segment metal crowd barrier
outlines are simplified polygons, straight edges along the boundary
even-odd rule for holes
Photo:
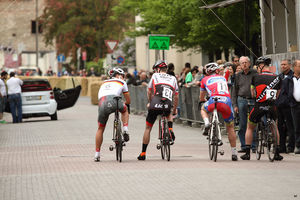
[[[178,107],[179,111],[179,119],[186,121],[194,122],[198,123],[203,124],[203,120],[201,116],[199,109],[198,111],[198,106],[200,90],[199,87],[193,87],[193,86],[188,88],[186,87],[181,87],[179,90],[179,103]],[[129,90],[131,99],[131,109],[133,113],[137,114],[146,113],[147,111],[147,87],[143,86],[136,86],[130,85],[128,86]]]

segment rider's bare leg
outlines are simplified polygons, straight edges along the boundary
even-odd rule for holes
[[[236,135],[234,129],[234,123],[226,123],[227,133],[228,133],[228,137],[231,147],[236,147]]]
[[[105,127],[103,127],[99,126],[97,132],[96,131],[96,136],[95,141],[96,151],[100,151],[103,140],[103,133],[105,129]]]

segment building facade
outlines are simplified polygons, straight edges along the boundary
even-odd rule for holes
[[[35,30],[36,22],[36,3],[38,3],[38,7],[37,12],[38,16],[42,15],[45,4],[44,0],[19,0],[15,1],[7,0],[0,0],[0,7],[1,16],[0,21],[0,31],[1,35],[0,40],[0,68],[15,68],[19,66],[36,66],[36,28]],[[43,40],[41,26],[39,26],[38,35],[38,66],[44,74],[50,65],[56,72],[57,68],[56,49],[52,46],[46,46]]]
[[[272,58],[273,64],[277,69],[278,72],[280,68],[280,61],[284,59],[292,59],[290,60],[300,59],[300,55],[299,51],[300,45],[300,0],[285,0],[281,1],[273,0],[260,0],[260,5],[261,9],[260,13],[261,19],[262,48],[263,55],[267,56]]]

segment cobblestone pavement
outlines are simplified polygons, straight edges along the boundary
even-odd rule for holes
[[[11,116],[6,113],[5,118],[10,124],[0,124],[0,199],[31,199],[41,200],[46,199],[139,199],[236,199],[266,199],[293,200],[300,199],[300,156],[292,154],[285,154],[282,162],[270,163],[264,154],[259,162],[252,153],[252,161],[244,161],[232,162],[229,144],[226,138],[224,147],[225,155],[219,157],[216,163],[208,160],[208,151],[206,138],[202,136],[199,128],[186,127],[182,125],[174,125],[176,136],[176,143],[171,149],[171,162],[161,160],[160,153],[156,148],[157,140],[157,123],[154,127],[151,137],[151,142],[148,148],[147,161],[137,161],[136,157],[140,154],[142,137],[145,124],[145,117],[131,115],[129,127],[131,139],[125,148],[123,154],[123,163],[115,161],[115,152],[110,152],[108,148],[112,141],[112,117],[110,118],[104,137],[104,144],[101,151],[101,162],[97,163],[93,162],[95,133],[97,128],[97,106],[90,105],[90,98],[81,97],[74,107],[58,112],[58,121],[51,121],[49,117],[24,119],[24,123],[16,124],[11,123]]]

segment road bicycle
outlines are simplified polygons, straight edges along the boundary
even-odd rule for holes
[[[164,161],[165,157],[167,161],[170,161],[170,157],[171,155],[170,150],[170,146],[172,142],[171,136],[170,133],[168,126],[168,122],[167,117],[165,111],[165,105],[166,100],[164,97],[161,101],[163,106],[163,111],[162,115],[159,116],[159,129],[158,138],[160,142],[161,143],[157,144],[157,149],[160,150],[161,150],[161,156]]]
[[[256,156],[257,160],[260,160],[261,156],[261,154],[264,154],[264,149],[266,146],[268,157],[270,162],[273,162],[275,157],[276,150],[278,143],[278,137],[277,133],[276,122],[272,119],[271,118],[269,113],[267,113],[258,123],[256,129],[256,133],[257,135],[255,140],[256,144]]]
[[[109,150],[112,151],[115,149],[116,151],[116,160],[120,162],[122,162],[122,156],[123,146],[125,146],[125,142],[122,135],[121,121],[119,117],[119,100],[123,98],[119,96],[113,98],[116,100],[116,104],[117,108],[115,112],[114,124],[113,125],[113,136],[112,141],[114,142],[114,146],[112,145],[110,145]]]
[[[222,97],[213,97],[214,103],[214,109],[211,116],[210,115],[211,126],[208,132],[208,138],[209,154],[209,158],[212,160],[217,161],[217,156],[219,152],[221,154],[219,155],[224,155],[224,150],[220,150],[218,153],[218,147],[223,145],[222,138],[220,128],[220,124],[218,116],[217,107],[218,100]]]

